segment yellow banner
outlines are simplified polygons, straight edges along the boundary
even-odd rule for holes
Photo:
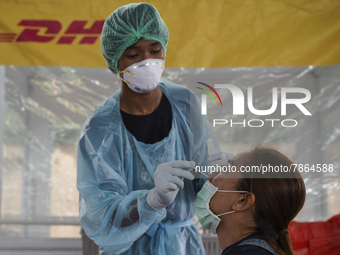
[[[189,1],[175,0],[169,1],[159,0],[157,1],[147,1],[157,8],[168,27],[170,36],[166,60],[166,67],[207,67],[284,66],[329,65],[340,64],[340,1],[321,0],[232,0],[228,1],[194,0]],[[115,0],[2,0],[0,4],[0,65],[24,65],[98,67],[106,67],[105,62],[101,54],[100,37],[103,22],[112,11],[121,6],[129,3],[129,1]]]

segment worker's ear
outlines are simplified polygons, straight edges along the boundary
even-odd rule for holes
[[[122,58],[121,56],[117,62],[117,65],[118,71],[123,71],[123,68],[121,66],[121,58]]]
[[[235,211],[242,211],[247,209],[251,207],[255,204],[255,196],[253,193],[249,192],[247,193],[239,193],[238,197],[234,204],[232,206],[232,210]]]

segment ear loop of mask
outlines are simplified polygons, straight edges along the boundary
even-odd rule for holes
[[[241,191],[225,190],[217,190],[217,192],[233,193],[248,193],[248,191]],[[232,213],[237,212],[235,211],[230,211],[228,212],[216,215],[218,217]]]
[[[133,73],[127,70],[122,70],[124,71],[119,71],[119,73],[127,73],[131,75],[132,77],[133,75]],[[132,87],[131,83],[125,80],[124,78],[120,77],[121,79],[122,80],[131,87]]]
[[[164,61],[161,67],[161,69],[163,69],[165,65],[165,61]],[[163,79],[162,75],[161,78],[162,79]]]

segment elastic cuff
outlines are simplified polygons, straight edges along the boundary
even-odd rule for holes
[[[151,192],[152,193],[156,191],[153,189],[149,191],[147,198],[147,203],[150,207],[151,208],[157,211],[159,211],[163,209],[163,208],[158,209],[153,206],[150,201]]]

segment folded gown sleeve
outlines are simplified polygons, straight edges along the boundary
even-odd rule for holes
[[[147,197],[149,190],[138,190],[132,191],[128,187],[127,182],[127,178],[133,176],[133,169],[124,169],[123,159],[124,153],[122,146],[121,138],[111,132],[104,129],[93,128],[85,131],[79,142],[77,161],[77,187],[80,193],[79,209],[80,213],[80,221],[83,228],[87,235],[99,246],[115,254],[119,254],[129,249],[133,243],[148,230],[151,225],[160,221],[166,217],[166,210],[155,211],[147,205]],[[121,227],[123,220],[130,217],[131,212],[137,208],[139,218],[136,222],[129,226],[125,227]]]

